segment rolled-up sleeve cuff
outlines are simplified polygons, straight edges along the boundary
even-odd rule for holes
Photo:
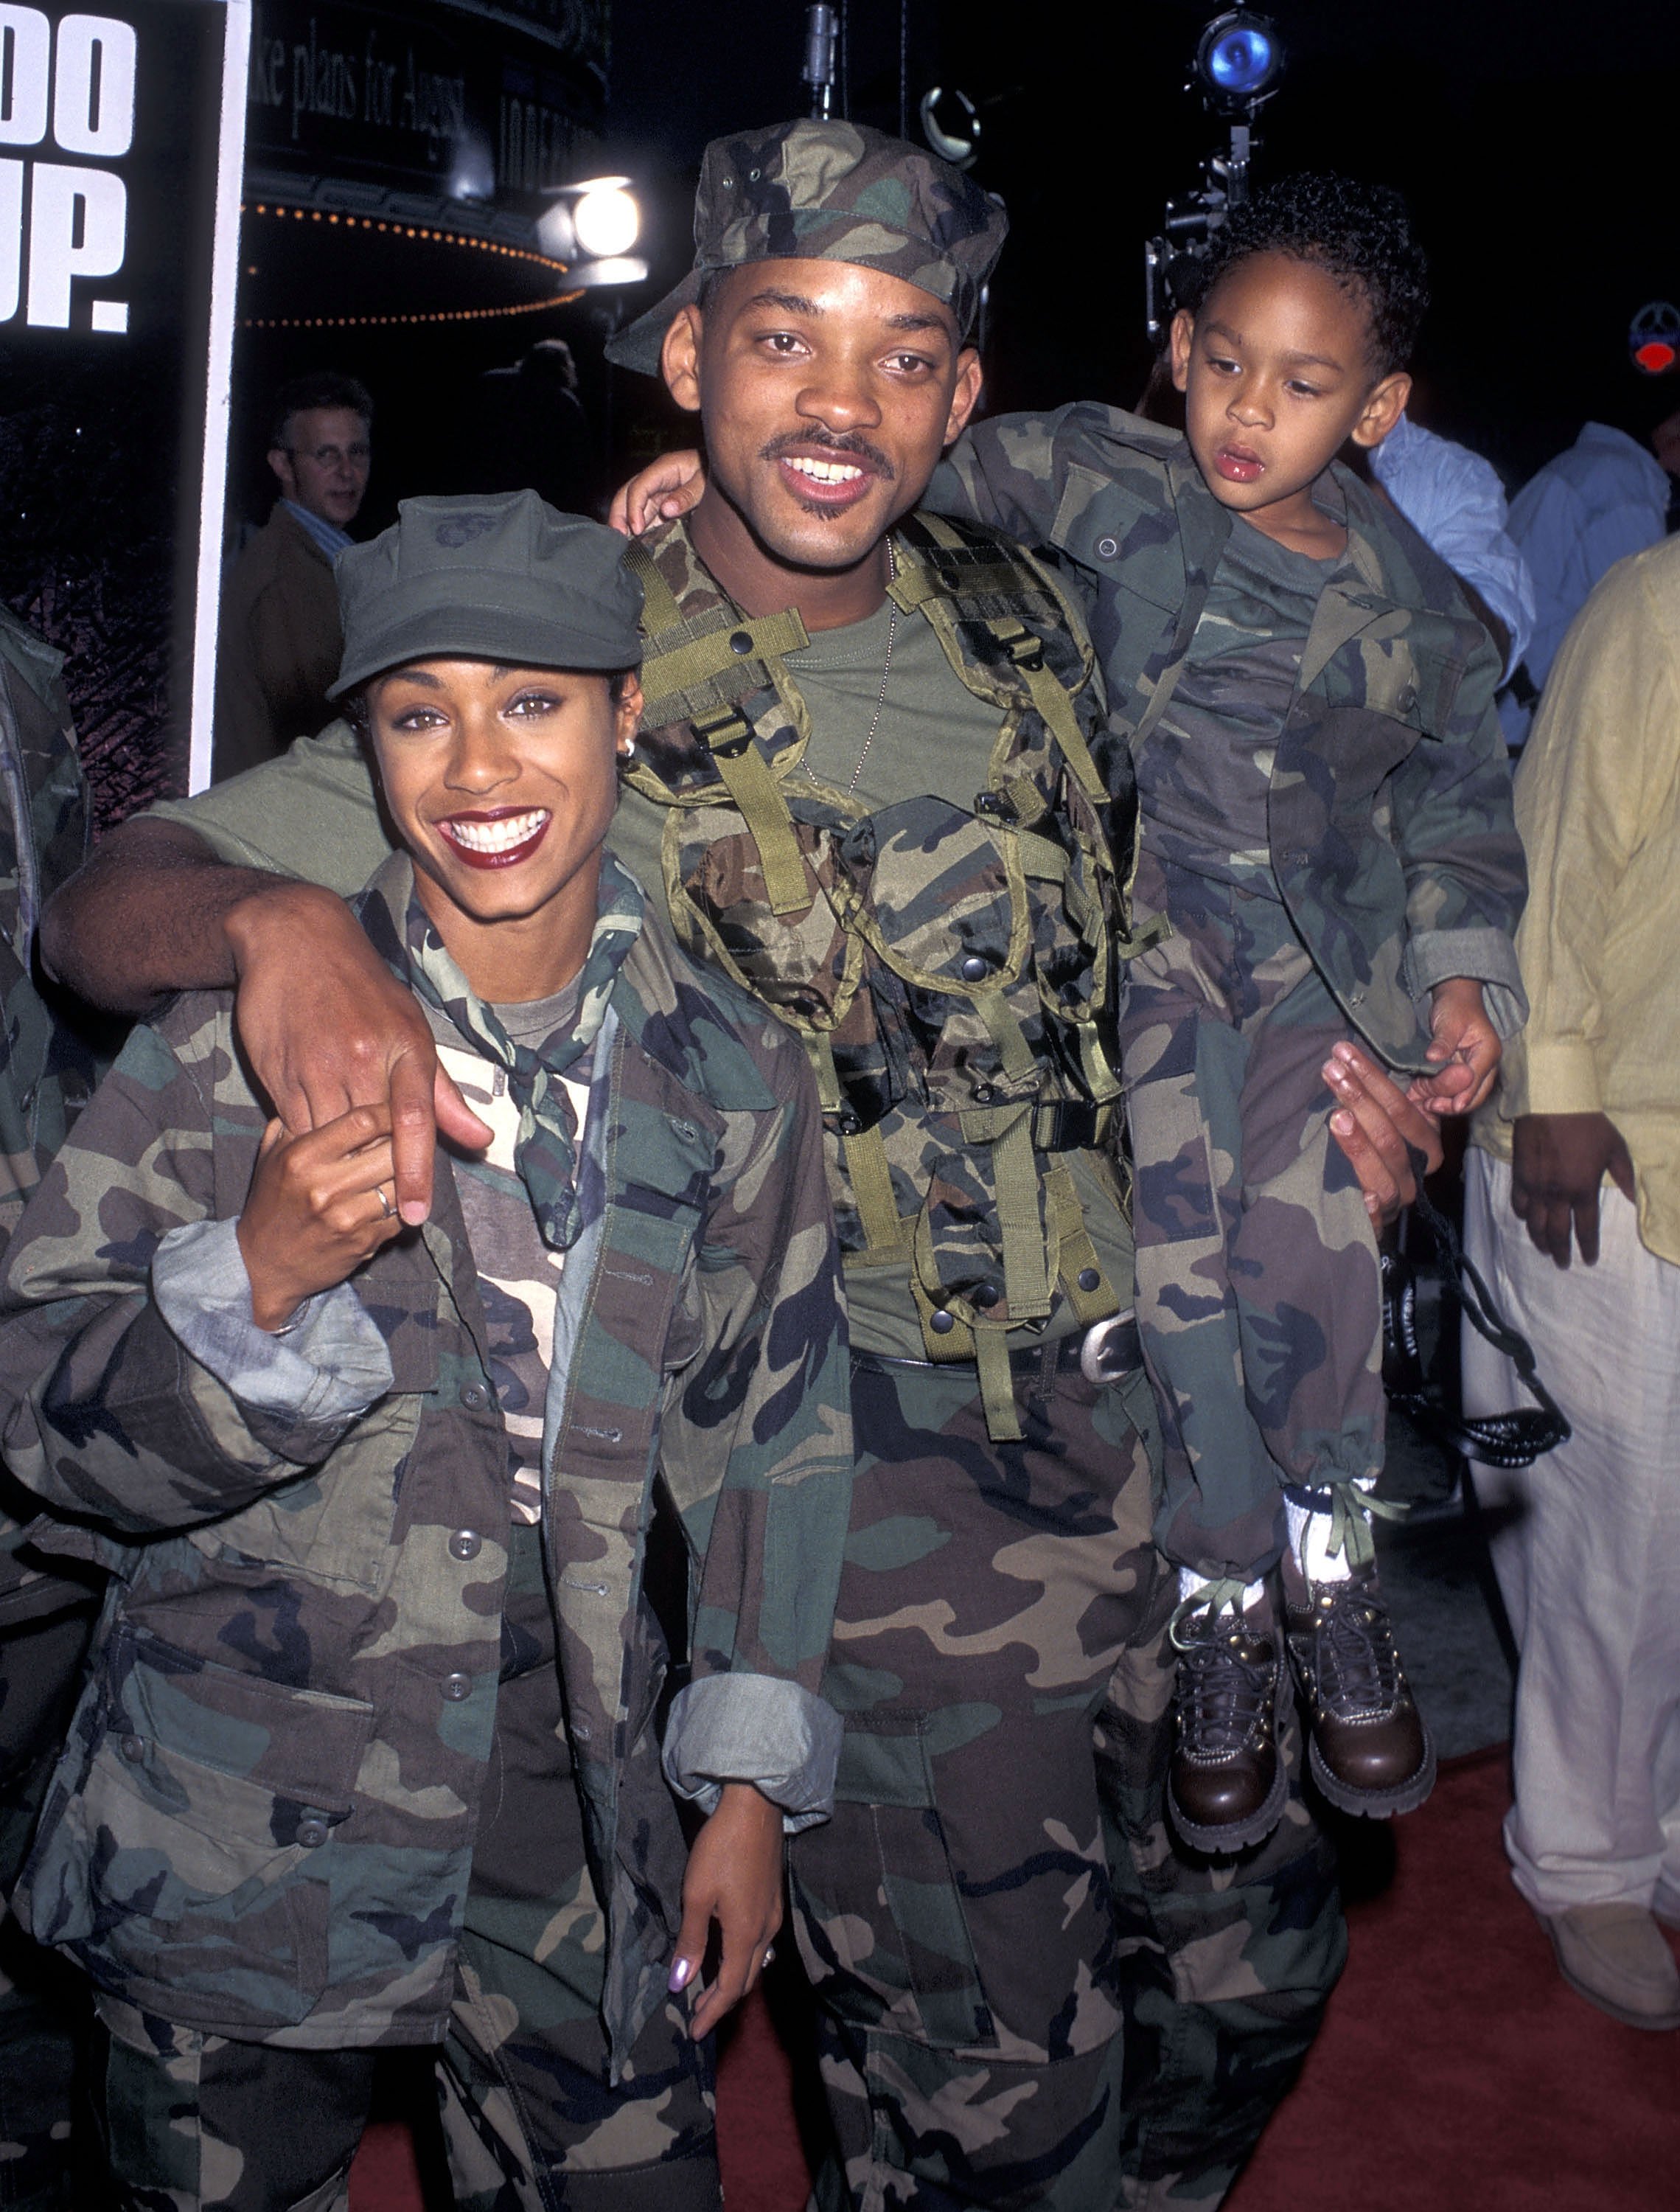
[[[725,1782],[748,1781],[782,1810],[784,1832],[791,1834],[832,1817],[834,1784],[842,1731],[840,1719],[828,1703],[791,1680],[745,1673],[708,1676],[688,1685],[673,1702],[667,1727],[663,1760],[667,1778],[678,1795],[699,1804],[708,1815],[716,1808]]]
[[[1605,1110],[1598,1067],[1592,1046],[1582,1040],[1549,1041],[1531,1036],[1525,1040],[1525,1085],[1519,1111],[1530,1114],[1598,1113]]]
[[[1482,983],[1488,1015],[1501,1039],[1516,1035],[1527,1019],[1528,1004],[1513,945],[1503,930],[1487,928],[1422,932],[1409,939],[1405,954],[1406,984],[1426,1028],[1428,1024],[1430,994],[1438,983],[1462,976]]]
[[[340,1426],[361,1415],[391,1388],[393,1373],[387,1346],[353,1289],[343,1283],[306,1301],[284,1334],[265,1332],[254,1323],[249,1280],[237,1238],[235,1220],[191,1223],[167,1233],[158,1247],[151,1268],[153,1297],[166,1324],[188,1352],[242,1404],[280,1420],[312,1427]]]

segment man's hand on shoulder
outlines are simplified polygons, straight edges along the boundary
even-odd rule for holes
[[[1636,1201],[1634,1168],[1626,1143],[1609,1117],[1599,1112],[1527,1115],[1513,1124],[1513,1210],[1526,1226],[1531,1243],[1563,1270],[1570,1265],[1572,1230],[1584,1265],[1595,1265],[1599,1249],[1599,1189],[1606,1174],[1631,1203]]]
[[[236,1023],[241,1042],[282,1124],[294,1134],[324,1127],[358,1107],[389,1107],[397,1212],[409,1225],[424,1221],[430,1209],[436,1131],[471,1150],[483,1146],[491,1133],[472,1114],[438,1064],[428,1023],[416,999],[379,959],[350,909],[335,895],[312,884],[270,876],[227,910],[223,925],[237,975]]]

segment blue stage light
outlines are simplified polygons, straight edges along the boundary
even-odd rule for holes
[[[1264,81],[1271,67],[1274,51],[1272,42],[1262,31],[1241,27],[1227,33],[1210,49],[1208,59],[1209,71],[1220,88],[1239,96],[1249,94]]]
[[[1193,67],[1207,94],[1220,110],[1229,112],[1260,104],[1275,88],[1282,73],[1283,52],[1274,27],[1267,17],[1243,9],[1231,9],[1213,19],[1202,29]]]

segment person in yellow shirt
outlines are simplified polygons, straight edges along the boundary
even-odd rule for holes
[[[1531,1010],[1525,1034],[1507,1050],[1500,1093],[1477,1120],[1467,1171],[1465,1243],[1506,1313],[1532,1342],[1541,1371],[1574,1428],[1569,1439],[1520,1474],[1475,1467],[1476,1492],[1493,1525],[1493,1559],[1520,1653],[1513,1747],[1515,1796],[1504,1833],[1517,1887],[1548,1929],[1566,1982],[1612,2017],[1649,2030],[1680,2028],[1680,1970],[1658,1923],[1680,1924],[1680,535],[1616,564],[1580,611],[1558,656],[1516,782],[1516,817],[1528,854],[1532,891],[1516,943]],[[1466,1412],[1490,1412],[1514,1402],[1507,1363],[1466,1328],[1463,1369]]]

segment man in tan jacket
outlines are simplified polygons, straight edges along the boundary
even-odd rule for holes
[[[312,735],[337,716],[325,692],[336,678],[343,647],[332,565],[337,554],[352,542],[349,532],[365,496],[370,465],[371,399],[364,386],[350,377],[326,371],[293,380],[278,394],[268,462],[282,489],[270,519],[234,561],[223,586],[212,778],[218,781],[275,757],[300,735]]]
[[[1515,1797],[1505,1835],[1517,1885],[1548,1929],[1566,1981],[1612,2017],[1649,2030],[1680,2028],[1680,1971],[1657,1923],[1680,1928],[1680,537],[1671,538],[1612,568],[1576,619],[1556,661],[1516,783],[1516,811],[1533,886],[1516,945],[1531,1009],[1526,1030],[1507,1054],[1501,1094],[1477,1120],[1467,1175],[1466,1241],[1502,1308],[1526,1334],[1574,1434],[1521,1475],[1476,1468],[1477,1494],[1494,1521],[1493,1559],[1521,1653],[1513,1747]],[[1521,1401],[1507,1362],[1466,1328],[1463,1371],[1466,1410],[1489,1413]]]

